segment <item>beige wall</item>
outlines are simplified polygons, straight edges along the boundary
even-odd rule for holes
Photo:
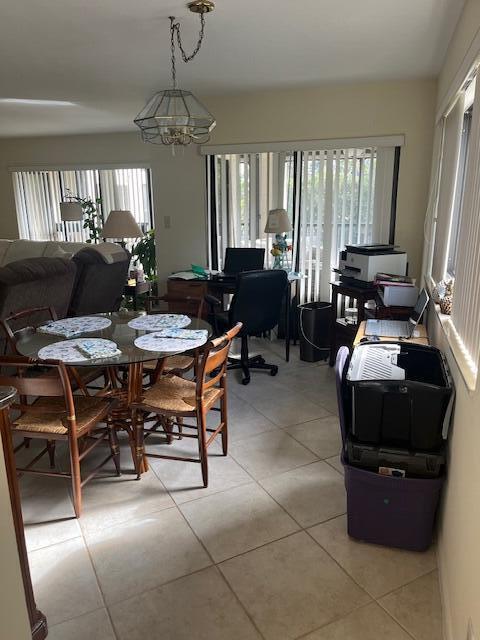
[[[439,539],[439,564],[446,622],[446,640],[467,640],[468,619],[472,619],[476,638],[480,638],[480,476],[479,472],[480,432],[480,387],[478,382],[476,392],[469,392],[450,351],[445,335],[435,314],[431,314],[429,330],[432,339],[447,355],[455,381],[457,394],[453,428],[451,433],[448,480],[444,500]],[[480,26],[480,1],[468,0],[466,4],[450,46],[439,81],[439,103],[443,100]]]
[[[9,167],[61,167],[69,165],[116,164],[148,164],[152,170],[152,185],[154,196],[155,225],[157,230],[157,249],[160,275],[164,277],[173,270],[183,269],[192,262],[206,263],[205,212],[205,182],[204,161],[193,147],[178,151],[174,157],[168,149],[142,143],[136,133],[119,133],[115,134],[62,137],[6,139],[0,140],[0,237],[13,238],[18,237],[14,198]],[[164,229],[162,222],[165,215],[171,216],[171,229]]]
[[[405,134],[406,143],[401,155],[397,212],[396,242],[407,250],[412,274],[420,276],[423,239],[423,226],[430,169],[433,126],[432,118],[436,93],[436,81],[414,81],[354,84],[326,86],[308,90],[265,92],[209,98],[207,104],[218,120],[211,143],[281,141],[338,138],[395,134]]]
[[[5,467],[3,457],[0,457],[0,562],[1,571],[0,594],[0,638],[7,640],[31,640],[30,628],[26,606],[13,522],[11,511],[11,507]]]
[[[405,134],[406,142],[401,159],[397,219],[397,242],[408,251],[412,273],[419,275],[421,265],[422,233],[430,165],[436,84],[433,80],[332,86],[296,91],[257,92],[234,95],[205,97],[204,101],[215,115],[218,123],[211,143],[234,143],[371,136],[376,135]],[[165,276],[170,271],[187,267],[192,262],[205,263],[206,233],[204,160],[192,146],[172,157],[168,150],[140,143],[137,134],[124,134],[0,140],[0,237],[17,237],[17,230],[11,180],[7,167],[16,166],[138,162],[150,163],[152,168],[160,273]],[[164,215],[171,215],[172,227],[168,231],[162,227]]]

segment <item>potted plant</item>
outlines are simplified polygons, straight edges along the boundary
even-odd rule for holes
[[[154,229],[151,229],[135,244],[132,250],[132,254],[135,259],[135,263],[139,262],[143,267],[144,273],[146,278],[151,281],[155,280],[156,276],[156,260],[155,237],[155,233]]]
[[[85,242],[98,244],[100,237],[101,229],[99,215],[99,206],[102,202],[101,198],[97,198],[94,200],[88,197],[82,199],[79,195],[74,195],[66,188],[66,199],[79,203],[82,209],[83,215],[83,228],[88,230],[89,237]]]

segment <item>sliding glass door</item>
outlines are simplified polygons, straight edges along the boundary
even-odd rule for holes
[[[314,300],[329,300],[332,270],[338,263],[338,253],[348,244],[360,244],[389,241],[391,233],[392,193],[394,181],[395,147],[384,147],[330,149],[277,153],[225,154],[212,156],[209,161],[211,191],[210,210],[216,213],[210,216],[210,237],[215,246],[211,253],[219,258],[209,266],[221,269],[226,246],[247,247],[265,247],[268,267],[274,262],[270,254],[273,237],[263,233],[268,212],[272,208],[286,208],[292,223],[292,232],[288,240],[293,246],[293,268],[303,275],[300,284],[300,297],[302,302]]]
[[[215,156],[213,181],[216,212],[216,221],[210,216],[210,223],[214,228],[210,236],[216,244],[215,251],[210,252],[218,257],[216,261],[212,261],[211,267],[221,269],[226,247],[250,247],[265,248],[267,266],[273,264],[273,257],[270,253],[274,236],[264,233],[268,212],[271,208],[286,208],[293,223],[294,158],[293,154],[253,153],[251,154],[228,154]]]

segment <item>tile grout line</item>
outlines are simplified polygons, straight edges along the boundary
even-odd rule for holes
[[[222,573],[218,566],[218,563],[216,562],[206,546],[196,533],[188,520],[181,510],[182,509],[178,509],[182,517],[191,531],[210,559],[212,564],[216,571],[224,581],[234,597],[237,601],[246,615],[247,617],[263,639],[265,640],[263,635],[258,628],[256,624],[234,590],[225,578]]]
[[[375,600],[379,602],[379,600],[385,597],[394,593],[399,590],[411,585],[413,583],[419,579],[438,571],[438,567],[434,568],[423,573],[403,584],[377,597],[374,596]]]
[[[393,620],[412,640],[423,640],[420,638],[417,639],[399,620],[398,620],[383,606],[379,600],[376,600],[377,605],[387,614],[389,618]]]
[[[297,637],[292,640],[303,640],[311,634],[323,629],[332,624],[335,624],[346,618],[350,615],[354,613],[375,603],[374,601],[356,606],[347,613],[343,615],[336,617],[328,622]],[[345,640],[350,640],[350,638],[345,638]]]
[[[321,545],[313,536],[308,529],[304,529],[306,533],[327,553],[349,578],[353,580],[357,586],[361,589],[371,598],[372,602],[375,602],[385,610],[384,606],[380,602],[381,599],[401,589],[410,585],[417,580],[430,574],[437,570],[437,568],[430,570],[425,573],[419,575],[414,578],[390,591],[379,596],[375,596],[365,587],[360,584],[355,577],[348,572],[331,554],[326,548]],[[393,616],[389,614],[394,620]],[[340,515],[335,517],[341,517]],[[320,525],[325,523],[319,523]],[[312,526],[318,526],[317,524]],[[329,520],[336,519],[333,518]]]
[[[84,536],[82,536],[85,547],[93,570],[99,591],[101,595],[102,600],[114,634],[115,638],[119,640],[117,632],[115,627],[108,607],[105,598],[97,572],[87,541]]]

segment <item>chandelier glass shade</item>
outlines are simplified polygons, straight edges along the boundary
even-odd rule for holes
[[[149,100],[144,108],[135,118],[134,123],[140,128],[143,141],[155,144],[186,146],[192,142],[199,144],[208,142],[212,130],[216,124],[215,119],[201,102],[189,91],[182,90],[177,87],[175,49],[177,44],[184,62],[187,63],[195,57],[201,46],[204,37],[205,21],[205,14],[213,10],[215,4],[210,0],[194,0],[187,5],[191,11],[200,15],[201,28],[197,44],[192,53],[188,56],[183,47],[180,32],[180,24],[175,22],[175,17],[170,17],[171,62],[172,88],[158,92]]]
[[[156,93],[134,120],[135,124],[141,129],[143,141],[156,144],[172,145],[186,145],[192,142],[199,143],[205,143],[209,140],[210,134],[216,123],[214,118],[200,101],[189,91],[177,89],[168,89]]]

